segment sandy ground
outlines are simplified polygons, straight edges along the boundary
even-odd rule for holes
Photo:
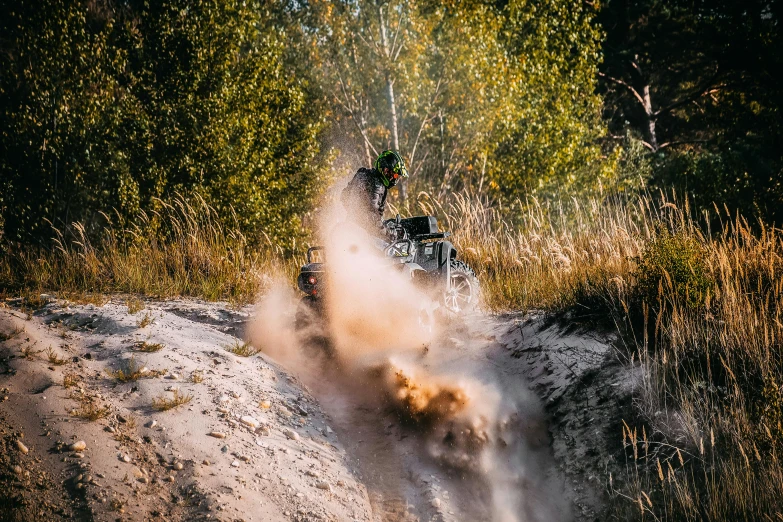
[[[540,522],[601,520],[608,475],[614,467],[620,439],[619,414],[629,405],[636,378],[614,359],[609,339],[565,330],[537,315],[484,316],[453,328],[444,343],[450,350],[438,362],[438,369],[459,368],[459,373],[500,386],[504,394],[518,398],[515,432],[490,468],[493,476],[443,464],[426,449],[433,436],[406,422],[359,379],[332,378],[337,370],[325,366],[321,375],[298,375],[295,368],[284,369],[264,354],[242,358],[226,350],[240,339],[253,309],[231,310],[224,304],[185,300],[145,303],[145,308],[133,315],[119,298],[100,306],[53,302],[30,315],[9,302],[0,312],[0,445],[0,520],[73,520],[369,521],[503,521]],[[145,370],[137,381],[121,382],[110,374],[131,361]],[[513,516],[507,518],[494,507],[503,487],[515,499]],[[164,412],[152,407],[156,399],[173,399],[175,392],[191,401]],[[138,351],[143,342],[164,346],[157,352]],[[83,451],[68,447],[83,440]],[[96,420],[82,418],[94,412]]]

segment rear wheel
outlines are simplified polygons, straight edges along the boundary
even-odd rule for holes
[[[317,298],[310,296],[306,296],[301,299],[297,308],[295,319],[295,328],[300,342],[303,349],[314,354],[322,353],[332,358],[333,354],[333,348],[326,330],[324,314],[323,303]]]
[[[305,330],[320,323],[322,313],[321,304],[315,297],[309,296],[305,296],[300,301],[297,307],[295,318],[295,327],[297,331]]]
[[[472,268],[465,263],[455,259],[450,260],[450,288],[445,292],[444,299],[444,304],[447,309],[455,313],[461,313],[473,310],[478,306],[479,296],[479,284],[475,273]]]

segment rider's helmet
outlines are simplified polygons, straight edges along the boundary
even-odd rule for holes
[[[401,156],[397,151],[391,150],[385,150],[377,158],[374,165],[375,169],[382,173],[381,179],[386,187],[392,187],[396,185],[400,179],[408,177],[408,171]],[[388,178],[384,173],[385,168],[390,169],[391,173]]]

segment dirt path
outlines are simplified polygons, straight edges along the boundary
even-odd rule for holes
[[[0,463],[0,508],[2,521],[55,520],[277,520],[565,522],[601,520],[606,476],[618,448],[612,447],[617,409],[628,402],[636,377],[623,373],[605,339],[567,332],[537,316],[478,317],[450,328],[438,346],[416,357],[416,365],[424,372],[457,388],[488,390],[497,395],[495,406],[480,404],[491,397],[473,394],[471,403],[501,424],[484,445],[472,446],[461,439],[467,425],[438,418],[428,424],[413,422],[401,413],[380,383],[326,364],[316,373],[285,369],[264,355],[241,358],[227,351],[243,333],[253,310],[232,310],[218,304],[183,300],[145,303],[145,309],[132,315],[119,300],[99,307],[54,302],[30,317],[12,305],[0,310],[0,442],[4,446]],[[133,358],[154,374],[123,383],[110,376]],[[154,399],[172,398],[175,389],[191,401],[167,412],[151,408]],[[455,465],[455,456],[472,458],[471,450],[480,456],[472,466]],[[68,445],[84,440],[88,449],[69,452]],[[140,352],[138,346],[162,344],[160,351]],[[90,407],[102,412],[95,421],[88,420]],[[21,440],[29,452],[15,448]]]
[[[54,302],[30,317],[13,307],[0,310],[0,331],[3,335],[0,384],[8,399],[0,404],[0,418],[5,418],[12,448],[21,440],[28,451],[16,450],[2,466],[3,489],[20,481],[26,499],[41,499],[29,509],[3,513],[6,520],[33,521],[48,501],[61,518],[74,515],[77,520],[199,520],[244,521],[370,520],[370,508],[364,486],[355,478],[350,460],[336,438],[325,429],[329,422],[308,392],[289,374],[263,357],[239,357],[226,350],[238,341],[224,331],[239,326],[248,313],[229,312],[216,305],[184,302],[146,303],[145,310],[130,315],[125,305],[110,302],[100,307]],[[48,500],[36,491],[35,479],[41,468],[54,484],[65,484],[64,492],[55,487]],[[175,399],[175,392],[188,402],[164,412],[153,408],[155,401]],[[128,372],[133,360],[137,376],[124,382],[116,376],[118,369]],[[68,446],[83,441],[85,448]]]

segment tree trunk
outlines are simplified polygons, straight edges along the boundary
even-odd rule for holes
[[[393,148],[395,150],[399,152],[400,148],[399,141],[397,116],[396,111],[396,106],[393,87],[393,80],[387,78],[387,86],[390,105]],[[400,180],[398,186],[400,201],[405,202],[407,195],[407,190],[405,180]]]
[[[388,71],[386,73],[386,81],[387,91],[390,107],[392,142],[392,148],[399,153],[400,151],[396,105],[393,86],[394,81]],[[386,28],[382,6],[379,6],[379,13],[381,37],[381,42],[388,61],[391,60],[391,51],[389,47]],[[404,202],[407,196],[407,191],[405,181],[401,180],[398,185],[400,201]]]
[[[645,130],[647,135],[648,143],[653,152],[656,152],[659,148],[656,132],[656,117],[653,111],[652,106],[650,92],[650,88],[648,84],[645,84],[643,88],[643,106],[646,117],[646,128]]]

